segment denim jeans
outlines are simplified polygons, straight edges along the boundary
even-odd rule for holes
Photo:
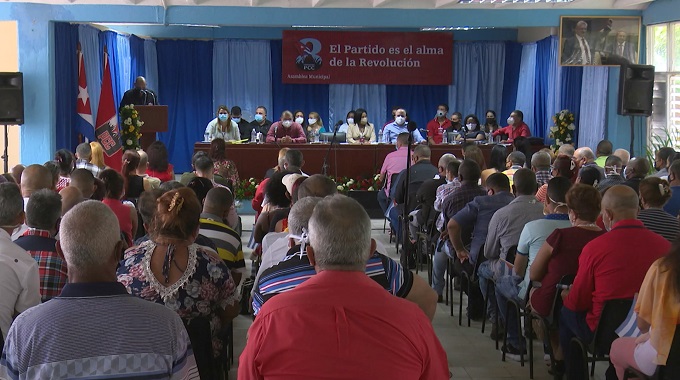
[[[517,327],[517,320],[518,316],[514,313],[514,309],[510,309],[510,314],[506,316],[506,309],[508,300],[513,300],[516,302],[520,302],[518,295],[519,293],[519,288],[518,284],[522,281],[522,278],[513,274],[511,275],[502,276],[497,279],[495,288],[496,296],[496,301],[499,308],[499,314],[500,318],[505,324],[507,335],[507,340],[508,344],[518,349],[522,349],[525,348],[525,342],[522,336],[521,338]]]
[[[571,367],[574,366],[581,368],[588,363],[581,363],[579,357],[572,357],[571,344],[571,339],[577,337],[587,344],[593,340],[594,334],[586,322],[586,312],[575,312],[563,306],[561,310],[559,324],[559,331],[560,343],[564,356],[566,368],[569,373]],[[581,373],[578,369],[574,373]]]
[[[480,289],[483,296],[486,297],[487,293],[487,290],[490,290],[489,298],[485,300],[487,304],[487,314],[490,321],[495,321],[497,310],[498,309],[495,296],[494,297],[495,292],[493,286],[489,289],[490,282],[496,280],[496,276],[493,270],[492,270],[495,260],[488,260],[480,264],[477,274],[478,274]]]
[[[383,212],[383,214],[385,214],[388,208],[390,200],[385,191],[381,189],[381,190],[378,191],[377,198],[379,204]]]
[[[434,253],[433,267],[432,282],[432,287],[438,295],[442,295],[445,285],[445,273],[447,269],[448,260],[450,256],[449,247],[447,242],[440,240],[438,240],[437,246]]]

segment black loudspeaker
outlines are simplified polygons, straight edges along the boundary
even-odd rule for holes
[[[639,115],[650,116],[652,112],[652,105],[654,82],[654,74],[655,76],[654,66],[646,65],[632,65],[627,65],[621,66],[620,71],[618,102],[618,114],[626,116],[631,115]]]
[[[19,125],[24,123],[23,83],[23,75],[21,72],[7,73],[0,73],[0,124],[17,124]]]

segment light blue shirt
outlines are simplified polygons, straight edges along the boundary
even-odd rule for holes
[[[396,122],[392,122],[384,127],[383,134],[383,138],[381,142],[394,144],[396,141],[399,134],[404,133],[408,133],[408,123],[406,123],[401,126],[397,125]],[[424,139],[418,130],[416,130],[411,133],[413,137],[413,142],[418,143],[424,141]]]

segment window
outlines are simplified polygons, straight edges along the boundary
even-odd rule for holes
[[[649,120],[648,135],[649,149],[653,151],[662,146],[673,146],[676,150],[680,149],[680,22],[661,24],[647,26],[647,47],[647,62],[655,67],[655,78],[652,115]]]

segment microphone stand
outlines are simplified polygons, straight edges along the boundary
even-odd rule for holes
[[[334,130],[332,138],[329,146],[323,161],[322,168],[322,174],[325,176],[329,175],[328,174],[328,160],[331,150],[333,147],[336,141],[336,137],[339,127],[340,126],[336,124],[334,128]],[[337,164],[336,166],[336,176],[337,174]],[[336,164],[337,162],[337,153],[336,155]]]
[[[409,135],[407,149],[407,159],[404,195],[404,206],[402,212],[402,253],[400,256],[400,262],[407,271],[409,267],[409,252],[407,252],[407,245],[410,244],[408,224],[409,222],[408,218],[409,216],[408,206],[409,198],[410,178],[411,158],[411,149],[413,142],[413,130],[412,132],[409,125],[408,127]]]

